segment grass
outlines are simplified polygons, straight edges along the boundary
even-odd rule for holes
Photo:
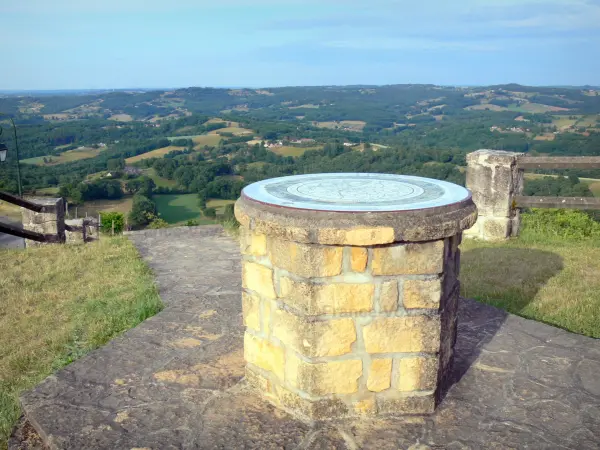
[[[131,115],[127,114],[115,114],[111,116],[110,115],[109,120],[111,120],[123,122],[129,122],[133,121],[133,117]]]
[[[207,202],[207,207],[211,207],[216,209],[217,214],[220,215],[224,213],[224,209],[226,205],[235,203],[235,201],[234,200],[212,199]]]
[[[577,121],[577,119],[570,119],[569,116],[557,115],[558,116],[553,116],[552,123],[552,124],[556,126],[559,130],[568,128],[569,127],[574,125]]]
[[[167,179],[160,176],[156,173],[155,169],[151,168],[142,170],[142,175],[149,177],[153,180],[157,187],[162,187],[173,188],[177,187],[176,181]]]
[[[180,194],[178,195],[155,195],[153,198],[156,204],[158,212],[161,218],[171,225],[183,225],[189,220],[197,220],[200,225],[213,224],[217,221],[203,217],[200,209],[198,205],[198,198],[196,194]],[[207,207],[216,208],[217,215],[223,214],[225,205],[235,202],[232,200],[214,199],[207,201]]]
[[[551,231],[528,230],[526,221],[520,238],[500,243],[465,240],[462,245],[461,272],[462,295],[506,310],[516,315],[550,324],[573,332],[600,338],[600,257],[600,238],[567,239],[551,235]]]
[[[115,200],[101,200],[87,201],[81,206],[77,206],[77,213],[78,217],[85,217],[86,213],[90,216],[96,216],[101,212],[120,212],[126,214],[130,212],[132,205],[132,197],[125,197]],[[75,217],[75,206],[69,206],[69,212],[72,217]]]
[[[21,211],[20,207],[4,201],[0,201],[0,216],[3,216],[19,222],[21,221]]]
[[[248,129],[235,126],[230,126],[232,127],[228,127],[215,130],[209,132],[209,135],[218,135],[224,133],[231,133],[235,135],[242,135],[253,134],[253,131]]]
[[[161,148],[155,150],[128,158],[125,160],[127,164],[132,164],[139,161],[150,158],[154,158],[156,157],[160,158],[169,153],[173,151],[180,150],[185,150],[185,147],[173,146],[169,146]]]
[[[217,146],[222,139],[222,137],[217,134],[208,134],[206,135],[193,136],[192,140],[195,145],[194,149],[197,149],[206,146]]]
[[[137,251],[125,237],[108,238],[83,246],[49,246],[29,249],[25,251],[0,250],[0,338],[0,448],[6,448],[6,441],[20,414],[18,397],[21,392],[31,388],[55,371],[107,342],[112,338],[158,312],[162,307],[150,270],[139,258]]]
[[[270,149],[270,150],[277,154],[284,156],[290,156],[297,157],[303,155],[306,151],[311,150],[319,150],[323,147],[302,147],[284,146],[279,147],[275,147]]]
[[[362,131],[366,124],[366,122],[362,121],[345,120],[338,122],[332,121],[316,122],[316,126],[320,128],[337,129],[342,129],[343,127],[347,127],[354,131]]]
[[[92,158],[97,156],[105,149],[101,148],[96,149],[85,147],[84,148],[72,150],[64,152],[59,155],[48,155],[21,160],[21,163],[43,166],[51,166],[74,161]],[[43,158],[51,159],[51,163],[44,163]]]
[[[181,225],[190,220],[197,220],[202,225],[215,223],[214,220],[203,218],[198,203],[198,198],[196,194],[181,194],[179,195],[155,195],[153,198],[161,218],[171,225]]]

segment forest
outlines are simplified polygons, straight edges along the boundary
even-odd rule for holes
[[[74,202],[117,198],[122,195],[162,193],[197,193],[200,199],[235,199],[246,184],[269,177],[316,172],[376,172],[412,174],[464,183],[465,154],[483,147],[546,155],[598,155],[600,144],[600,97],[574,88],[545,88],[511,85],[465,88],[425,85],[396,85],[388,86],[342,86],[241,89],[190,88],[167,91],[88,93],[77,95],[1,96],[0,112],[13,116],[18,128],[21,178],[25,192],[33,193],[53,187]],[[590,188],[577,177],[600,178],[599,170],[554,171],[555,176],[528,181],[526,190],[530,194],[591,196]],[[15,144],[6,121],[0,123],[5,131],[0,138],[9,148],[8,162],[0,165],[0,190],[17,192]],[[156,183],[145,174],[149,169],[165,182]],[[127,159],[155,151],[159,152],[131,163]],[[139,168],[126,173],[125,168],[132,164]],[[100,178],[108,171],[112,171],[110,180]]]

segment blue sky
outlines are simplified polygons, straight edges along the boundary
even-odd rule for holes
[[[537,85],[600,85],[600,0],[304,0],[23,0],[15,1],[3,0],[1,20],[4,42],[0,75],[0,89],[63,89],[210,86],[272,86],[295,85],[425,83],[468,85],[512,82]]]

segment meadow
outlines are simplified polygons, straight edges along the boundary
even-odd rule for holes
[[[313,150],[319,150],[323,147],[304,147],[284,146],[279,147],[275,147],[268,149],[275,153],[284,156],[288,156],[297,157],[303,155],[306,151]]]
[[[84,147],[80,149],[71,150],[64,152],[59,155],[50,155],[31,158],[21,160],[21,163],[26,164],[30,164],[44,166],[50,166],[79,160],[92,158],[97,156],[105,149],[101,148],[96,149],[88,147]],[[45,158],[50,161],[45,164],[44,159]]]
[[[215,220],[204,218],[198,205],[198,198],[196,194],[181,194],[179,195],[155,195],[153,198],[161,218],[171,225],[183,225],[189,220],[197,220],[201,225],[215,223]],[[216,209],[218,215],[222,214],[224,207],[228,204],[235,202],[232,200],[226,200],[214,199],[207,202],[207,207],[211,207]]]
[[[32,388],[50,374],[106,343],[114,337],[160,311],[162,304],[155,286],[153,276],[130,241],[124,237],[104,237],[100,241],[81,246],[47,246],[21,250],[0,250],[0,299],[0,412],[0,449],[5,448],[6,440],[21,413],[18,398],[23,391]]]
[[[125,160],[127,164],[132,164],[139,161],[150,158],[155,158],[153,157],[161,158],[165,155],[173,151],[180,150],[185,150],[185,147],[173,146],[169,146],[161,148],[155,150],[128,158]]]

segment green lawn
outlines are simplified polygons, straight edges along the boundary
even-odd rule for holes
[[[464,240],[462,245],[461,272],[462,295],[506,310],[514,314],[546,323],[577,333],[600,338],[600,243],[600,237],[580,238],[566,238],[553,235],[554,230],[545,224],[535,230],[528,229],[526,216],[522,237],[499,243]]]
[[[303,155],[306,151],[313,150],[319,150],[323,147],[304,147],[284,146],[281,147],[275,147],[270,150],[277,154],[284,156],[290,156],[297,157]]]
[[[163,187],[174,188],[178,185],[174,180],[170,180],[166,178],[160,177],[153,168],[151,168],[142,170],[142,174],[152,179],[157,187]]]
[[[53,155],[49,156],[43,156],[25,159],[20,162],[24,164],[43,165],[49,166],[53,165],[85,159],[92,158],[99,155],[104,149],[100,148],[96,149],[92,148],[81,148],[83,149],[71,150],[64,152],[57,156]],[[44,163],[44,158],[50,159],[50,163]]]
[[[197,194],[182,194],[178,195],[155,195],[153,199],[156,205],[161,218],[171,225],[182,225],[189,220],[197,220],[200,225],[212,224],[217,222],[215,220],[204,218],[201,213],[198,203],[198,199]],[[207,206],[217,209],[217,215],[222,215],[225,205],[235,202],[232,200],[226,200],[214,199],[207,202]]]
[[[180,225],[189,220],[197,220],[201,224],[214,223],[214,221],[202,218],[201,212],[198,203],[198,198],[196,194],[183,194],[179,195],[157,195],[153,197],[158,212],[161,218],[171,225],[178,224]]]
[[[112,338],[158,312],[162,307],[151,273],[129,240],[123,237],[112,238],[103,237],[100,241],[80,246],[50,246],[21,250],[0,250],[0,357],[0,449],[6,449],[6,441],[21,413],[18,398],[20,393],[33,387],[55,371],[108,342]]]

